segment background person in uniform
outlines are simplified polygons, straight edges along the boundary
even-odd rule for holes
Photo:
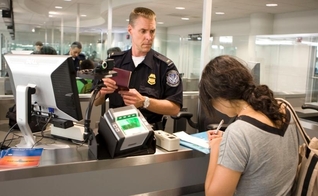
[[[250,72],[238,59],[225,55],[217,57],[209,62],[203,70],[199,88],[200,93],[199,95],[201,103],[203,107],[209,115],[213,117],[212,107],[221,112],[231,117],[237,116],[237,120],[230,124],[225,131],[223,136],[220,130],[217,135],[214,130],[208,131],[208,135],[210,146],[210,159],[205,184],[205,195],[217,195],[228,196],[232,195],[247,196],[264,195],[262,196],[277,195],[291,195],[291,190],[293,186],[298,164],[298,140],[296,126],[288,109],[283,105],[276,101],[271,90],[265,85],[256,85]]]
[[[110,78],[104,78],[103,83],[107,86],[102,88],[96,98],[95,105],[102,104],[105,100],[105,98],[109,97],[109,104],[110,108],[114,108],[129,105],[133,105],[139,109],[150,124],[161,122],[163,115],[177,115],[182,106],[183,92],[181,78],[179,77],[179,73],[173,62],[161,54],[151,49],[155,37],[156,27],[156,16],[154,12],[148,8],[138,7],[133,10],[129,17],[128,33],[130,34],[132,41],[132,46],[130,50],[115,53],[110,56],[111,59],[114,59],[115,67],[131,71],[132,73],[128,91],[118,91],[118,93],[113,93],[117,88],[115,81]]]
[[[70,55],[72,57],[74,64],[75,70],[79,70],[80,69],[80,65],[81,61],[85,60],[86,59],[85,55],[81,53],[82,49],[82,44],[80,42],[76,41],[71,44],[70,49],[65,55]]]

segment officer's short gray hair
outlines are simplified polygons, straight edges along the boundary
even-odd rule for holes
[[[130,14],[129,19],[129,23],[131,26],[135,26],[134,25],[135,20],[139,17],[143,17],[149,19],[155,19],[156,21],[156,15],[154,11],[148,8],[142,7],[139,7],[135,8]]]

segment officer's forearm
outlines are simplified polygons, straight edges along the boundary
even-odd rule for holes
[[[150,98],[150,104],[148,108],[146,109],[148,110],[158,114],[168,115],[175,116],[180,112],[180,108],[179,104],[177,104],[171,101],[167,100],[161,100]]]
[[[98,92],[98,94],[96,96],[94,103],[95,106],[98,106],[104,103],[105,101],[105,94],[103,94],[100,92]]]

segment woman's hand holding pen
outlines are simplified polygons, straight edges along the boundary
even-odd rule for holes
[[[223,132],[221,131],[219,131],[224,121],[222,119],[218,126],[216,130],[209,130],[207,131],[208,137],[210,148],[212,148],[212,146],[217,144],[219,145],[222,138]]]

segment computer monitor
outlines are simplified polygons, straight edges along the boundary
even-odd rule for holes
[[[32,114],[47,116],[51,116],[54,119],[74,121],[78,121],[82,120],[82,116],[80,102],[76,82],[76,74],[71,57],[62,55],[38,55],[8,54],[4,56],[8,66],[8,71],[11,82],[17,110],[17,123],[24,137],[25,146],[21,145],[21,147],[34,147],[35,141],[29,125],[29,121]]]

